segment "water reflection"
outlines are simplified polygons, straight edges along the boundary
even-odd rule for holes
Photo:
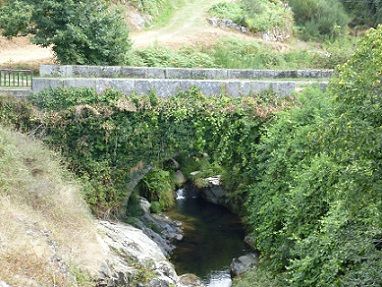
[[[177,203],[175,208],[169,212],[169,216],[183,222],[185,234],[184,239],[178,243],[172,258],[174,264],[178,274],[192,273],[202,278],[209,287],[229,287],[232,283],[229,273],[229,265],[234,257],[237,257],[249,252],[249,250],[243,241],[245,235],[244,230],[239,218],[227,209],[204,201],[198,195],[198,191],[190,188],[185,188],[177,191]]]

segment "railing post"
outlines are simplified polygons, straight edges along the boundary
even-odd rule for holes
[[[18,70],[0,69],[0,87],[12,87],[27,88],[31,88],[33,74],[31,70]]]

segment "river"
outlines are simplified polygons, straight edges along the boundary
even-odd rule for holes
[[[171,259],[178,274],[193,273],[200,277],[208,287],[230,287],[232,283],[229,271],[229,266],[233,258],[246,254],[250,251],[243,240],[245,233],[239,217],[230,212],[229,210],[223,207],[209,203],[200,198],[197,191],[191,188],[177,190],[177,199],[175,208],[169,211],[168,215],[172,218],[183,222],[184,232],[184,239],[178,243]]]

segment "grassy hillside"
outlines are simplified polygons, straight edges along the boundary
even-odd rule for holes
[[[45,148],[42,144],[19,133],[0,127],[0,267],[0,278],[12,286],[18,287],[33,286],[89,286],[81,270],[85,265],[90,273],[96,272],[98,268],[97,264],[103,258],[98,245],[96,232],[92,222],[92,217],[81,197],[81,187],[62,166],[60,158]]]
[[[311,68],[334,68],[339,64],[343,64],[352,55],[355,45],[358,40],[354,38],[347,38],[339,39],[334,42],[328,42],[321,44],[310,43],[299,47],[288,46],[281,44],[264,43],[255,39],[249,40],[245,40],[235,37],[218,40],[215,44],[207,46],[203,45],[186,47],[179,49],[174,49],[163,47],[158,45],[142,49],[135,49],[130,58],[130,64],[134,66],[165,67],[169,66],[174,67],[179,67],[228,68],[261,69],[288,69]]]
[[[131,5],[137,9],[144,14],[148,14],[152,17],[152,21],[146,24],[150,26],[162,26],[166,24],[173,14],[175,10],[184,4],[187,0],[134,0],[124,1],[118,0],[117,3],[121,4],[122,8],[124,5],[126,8],[126,4]]]

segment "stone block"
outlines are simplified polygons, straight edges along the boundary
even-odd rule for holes
[[[225,84],[225,89],[224,91],[226,95],[233,97],[240,97],[241,95],[241,85],[240,81],[227,81]]]
[[[294,82],[290,82],[284,81],[286,82],[272,82],[270,88],[279,96],[283,97],[290,96],[295,90],[296,92],[296,83]]]
[[[72,78],[70,79],[63,79],[63,84],[64,88],[83,88],[96,89],[96,85],[97,79],[89,78]]]
[[[142,69],[145,71],[144,78],[151,79],[165,79],[166,77],[165,73],[165,69],[163,68],[140,68],[138,69]]]
[[[149,94],[152,90],[152,86],[151,81],[153,80],[145,79],[140,79],[138,80],[134,80],[134,92],[138,95],[145,95]]]
[[[221,95],[224,91],[226,82],[224,81],[214,81],[208,80],[210,81],[204,80],[194,80],[196,81],[191,81],[193,86],[195,86],[199,88],[202,94],[206,95],[207,96],[216,96]]]
[[[179,82],[175,80],[154,80],[152,81],[151,82],[151,91],[156,93],[157,96],[160,97],[166,98],[167,97],[173,96],[177,94],[179,90]]]
[[[102,93],[107,90],[110,89],[114,89],[114,84],[112,83],[116,81],[116,79],[110,79],[104,78],[102,79],[97,79],[95,83],[95,88],[97,93]]]
[[[125,67],[121,67],[120,74],[121,77],[124,78],[142,78],[142,79],[146,77],[146,71],[145,69],[137,68]]]
[[[233,70],[228,70],[227,75],[228,79],[253,79],[255,76],[254,70],[243,70],[231,69]]]
[[[272,89],[272,83],[267,81],[254,81],[249,84],[250,86],[250,91],[249,95],[256,95],[264,91]]]
[[[0,95],[3,96],[10,96],[18,98],[25,98],[32,94],[32,90],[31,89],[15,88],[0,88]]]
[[[47,89],[63,88],[64,86],[63,79],[57,78],[34,78],[32,82],[32,92],[35,93],[40,92]]]
[[[171,68],[170,68],[166,68],[165,71],[165,78],[168,79],[192,79],[192,69]]]
[[[128,79],[110,79],[110,84],[108,85],[108,89],[113,89],[119,91],[125,95],[130,95],[133,93],[134,93],[135,88],[134,84],[134,80]]]

